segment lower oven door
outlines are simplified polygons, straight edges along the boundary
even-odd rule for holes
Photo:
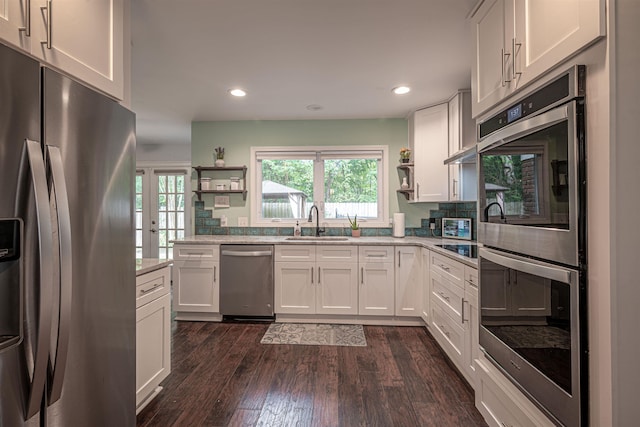
[[[580,321],[581,289],[579,271],[486,248],[479,248],[480,301],[480,347],[489,359],[544,410],[563,425],[581,426],[581,362],[581,354],[586,354],[586,341],[581,349]]]

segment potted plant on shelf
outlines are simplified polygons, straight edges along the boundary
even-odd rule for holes
[[[215,153],[215,163],[214,163],[216,167],[224,167],[225,164],[224,159],[224,148],[222,147],[218,147],[214,149]]]
[[[354,215],[354,219],[352,220],[348,214],[347,215],[350,224],[351,232],[352,237],[360,237],[361,231],[357,222],[357,215]]]
[[[400,149],[400,157],[401,163],[408,163],[410,162],[411,150],[412,149],[404,147]]]

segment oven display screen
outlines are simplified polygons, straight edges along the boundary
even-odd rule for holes
[[[507,123],[510,123],[522,117],[522,104],[518,104],[512,108],[507,111]]]

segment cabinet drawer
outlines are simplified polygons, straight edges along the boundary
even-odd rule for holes
[[[174,260],[191,260],[195,259],[211,261],[219,261],[219,245],[190,245],[174,244]]]
[[[469,285],[477,289],[478,285],[478,273],[477,269],[465,265],[464,268],[464,272],[465,288]]]
[[[338,261],[357,262],[357,256],[358,250],[357,246],[345,245],[341,245],[336,246],[332,245],[333,246],[320,246],[316,247],[316,261]]]
[[[433,252],[431,254],[431,270],[440,273],[447,279],[462,288],[464,287],[464,264]]]
[[[432,300],[436,303],[440,304],[441,308],[447,312],[451,318],[460,323],[462,323],[462,318],[461,314],[462,308],[462,300],[464,296],[464,290],[448,281],[436,272],[432,272],[431,277],[431,284]]]
[[[394,247],[378,246],[359,246],[359,262],[387,262],[394,263]]]
[[[462,362],[462,351],[464,344],[464,331],[462,327],[453,320],[443,311],[439,305],[435,304],[431,305],[432,321],[432,325],[434,329],[434,334],[436,338],[440,342],[442,347],[456,365],[460,366]]]
[[[314,262],[316,257],[316,246],[312,245],[275,245],[275,261],[281,261],[292,262],[301,261],[307,262],[309,261]]]
[[[164,267],[164,268],[147,273],[136,277],[136,308],[137,308],[170,292],[170,267]]]

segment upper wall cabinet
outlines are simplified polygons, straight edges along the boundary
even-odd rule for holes
[[[605,34],[605,0],[538,0],[534,1],[520,0],[485,0],[472,17],[472,32],[476,57],[472,64],[472,113],[474,118],[485,112],[514,91],[530,82],[570,57]]]
[[[413,114],[411,122],[412,132],[412,142],[414,154],[414,202],[428,202],[447,201],[449,196],[448,187],[448,180],[449,168],[443,162],[448,156],[448,104],[444,103],[417,111]]]
[[[124,0],[110,0],[94,1],[72,0],[59,1],[51,0],[0,0],[0,36],[4,41],[29,53],[44,62],[63,71],[119,100],[124,98],[123,39],[123,16]]]

